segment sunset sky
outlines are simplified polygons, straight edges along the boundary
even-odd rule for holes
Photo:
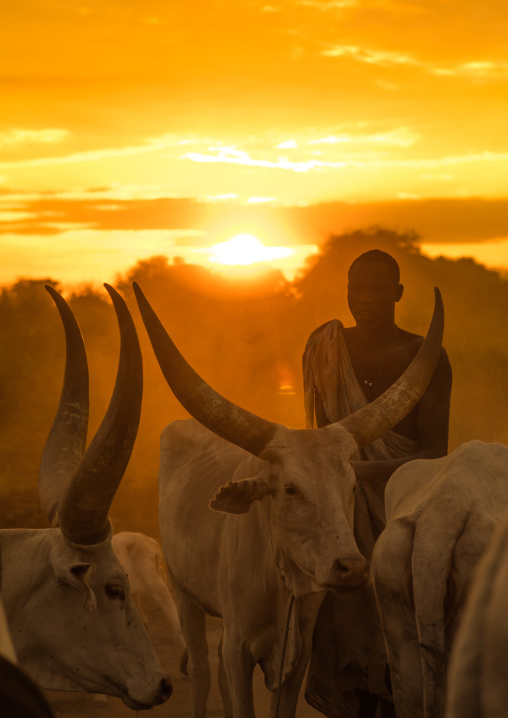
[[[248,233],[272,249],[293,249],[291,257],[272,252],[265,259],[291,273],[332,232],[372,224],[417,230],[429,253],[472,254],[489,266],[508,267],[508,14],[504,0],[403,0],[278,0],[237,2],[213,0],[127,0],[121,3],[78,0],[21,0],[3,5],[0,29],[1,104],[0,119],[0,283],[10,283],[20,276],[50,276],[65,282],[109,280],[141,258],[163,253],[210,265],[211,247]]]

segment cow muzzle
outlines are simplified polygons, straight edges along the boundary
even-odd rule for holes
[[[354,557],[343,557],[335,559],[332,564],[321,576],[316,576],[319,581],[319,585],[328,590],[337,590],[361,587],[367,582],[369,575],[369,563],[363,556],[356,556]]]
[[[124,696],[123,699],[124,704],[131,709],[136,711],[149,709],[157,705],[159,705],[167,701],[170,697],[172,695],[173,689],[169,676],[165,675],[161,680],[156,689],[155,693],[150,698],[149,702],[139,702],[129,695]]]

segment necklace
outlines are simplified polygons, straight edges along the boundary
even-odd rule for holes
[[[399,326],[395,325],[395,330],[393,339],[386,352],[383,358],[376,378],[372,381],[365,379],[360,362],[358,357],[357,348],[357,334],[355,330],[355,341],[354,346],[356,362],[359,369],[362,381],[364,385],[368,385],[370,388],[376,384],[380,377],[388,356],[394,345],[398,334],[398,327]]]

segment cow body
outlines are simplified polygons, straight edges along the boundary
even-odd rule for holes
[[[168,629],[173,639],[184,649],[184,642],[181,630],[176,606],[168,585],[169,578],[163,554],[159,542],[155,539],[139,532],[123,531],[114,534],[112,538],[112,546],[117,557],[128,575],[131,595],[146,627],[149,621],[144,610],[148,602],[157,606],[164,617]]]
[[[447,687],[446,718],[504,718],[508,713],[508,664],[506,648],[508,641],[508,623],[506,607],[508,592],[508,513],[496,530],[489,546],[478,565],[451,657]]]
[[[325,587],[347,590],[365,584],[368,565],[357,549],[352,532],[354,472],[344,460],[342,486],[326,465],[333,460],[342,463],[331,436],[327,456],[319,453],[325,446],[277,447],[282,461],[285,448],[288,454],[284,477],[294,482],[290,494],[284,493],[284,479],[273,495],[254,502],[243,515],[209,510],[210,498],[230,480],[241,481],[266,469],[272,462],[261,460],[217,437],[192,420],[170,423],[161,436],[160,499],[160,523],[162,544],[175,592],[180,619],[189,654],[189,673],[193,687],[193,717],[204,716],[210,679],[206,647],[204,613],[222,617],[224,626],[222,653],[227,683],[220,667],[219,679],[227,716],[253,716],[252,693],[252,671],[258,662],[264,673],[267,687],[274,692],[272,714],[275,706],[285,628],[291,596],[295,597],[290,619],[280,698],[281,718],[294,715],[300,687],[310,655],[312,632]],[[305,463],[316,463],[313,473]],[[303,434],[322,436],[314,430]]]
[[[389,480],[385,493],[387,525],[376,544],[372,561],[372,576],[386,644],[396,709],[398,718],[438,718],[443,715],[447,664],[474,570],[508,504],[508,448],[500,444],[487,444],[480,441],[470,441],[460,446],[448,456],[437,459],[413,461],[398,469]]]

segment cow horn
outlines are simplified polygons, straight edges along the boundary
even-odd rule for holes
[[[221,437],[257,456],[261,453],[274,434],[278,425],[262,418],[232,403],[219,394],[203,381],[182,356],[169,336],[138,285],[134,283],[134,289],[141,315],[159,364],[168,384],[179,401],[190,414],[202,424]]]
[[[399,379],[380,396],[365,406],[335,424],[341,426],[351,433],[360,449],[367,445],[397,424],[412,410],[424,393],[431,379],[440,354],[444,327],[444,310],[440,291],[436,286],[435,291],[435,305],[432,320],[426,336],[417,354],[409,366]]]
[[[139,423],[142,395],[142,363],[140,347],[132,318],[122,297],[110,286],[106,284],[106,288],[112,299],[119,325],[121,341],[119,363],[114,391],[106,414],[96,434],[62,493],[58,506],[58,522],[63,533],[72,542],[83,545],[90,545],[104,541],[109,536],[111,529],[108,514],[111,504],[127,466],[134,444]],[[66,450],[63,445],[60,450]]]
[[[87,360],[82,336],[78,324],[72,311],[64,299],[53,287],[46,285],[46,289],[53,299],[59,311],[64,328],[66,341],[66,358],[64,380],[58,409],[44,448],[39,470],[38,488],[41,506],[47,515],[50,523],[55,524],[56,512],[61,495],[69,480],[78,466],[85,451],[89,411],[89,382]]]

